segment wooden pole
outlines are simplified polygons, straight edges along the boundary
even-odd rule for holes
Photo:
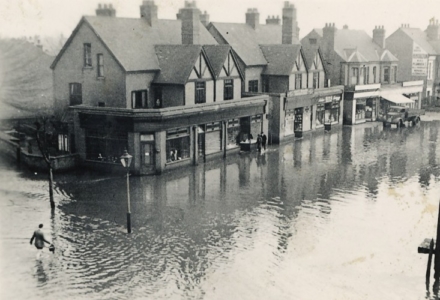
[[[52,210],[56,209],[55,208],[54,198],[53,193],[53,175],[52,168],[53,167],[49,166],[49,187],[50,205]]]
[[[437,229],[436,244],[435,251],[434,270],[435,270],[434,274],[434,278],[437,282],[440,276],[440,204],[439,206],[439,211],[438,218]]]
[[[130,233],[131,233],[131,218],[130,199],[129,182],[129,172],[127,169],[127,232]]]
[[[426,275],[426,287],[429,292],[430,274],[432,262],[432,258],[434,251],[434,239],[431,239],[430,246],[429,254],[428,259]]]

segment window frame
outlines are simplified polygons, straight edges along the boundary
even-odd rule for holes
[[[230,100],[234,99],[234,80],[232,79],[224,79],[224,87],[223,100]]]
[[[367,67],[364,67],[364,84],[369,84],[369,66],[365,66]]]
[[[299,90],[302,89],[302,73],[296,73],[295,76],[295,90]],[[298,82],[299,84],[299,89],[298,86]]]
[[[391,77],[390,71],[390,67],[389,66],[385,66],[384,68],[383,66],[383,83],[388,83],[389,85]]]
[[[319,89],[320,74],[319,73],[321,72],[313,72],[313,88],[315,89]],[[315,77],[316,75],[316,79]]]
[[[102,53],[98,53],[97,56],[97,77],[99,78],[103,78],[105,77],[104,68],[104,57]]]
[[[258,80],[249,80],[248,83],[248,92],[251,92],[258,93],[258,87],[259,83]]]
[[[351,82],[350,80],[351,85],[355,85],[359,84],[359,71],[360,73],[359,67],[352,67]],[[355,82],[353,82],[353,79],[355,79]]]
[[[81,105],[82,103],[82,85],[81,83],[73,82],[74,83],[69,83],[69,106]],[[76,90],[75,88],[76,86]],[[79,86],[79,90],[78,88]]]
[[[132,109],[143,109],[148,108],[148,90],[146,89],[142,90],[136,90],[131,92],[131,95]],[[140,103],[136,95],[140,94],[141,95],[140,99]],[[144,95],[144,97],[141,96]]]
[[[376,83],[377,73],[377,67],[375,66],[373,66],[373,83]]]
[[[86,68],[92,68],[92,58],[91,47],[91,43],[84,43],[83,46],[83,67]]]
[[[195,84],[195,104],[201,104],[206,103],[206,82],[204,81],[196,81]]]

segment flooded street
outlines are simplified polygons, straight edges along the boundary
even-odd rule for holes
[[[55,214],[51,215],[45,174],[35,174],[4,160],[0,161],[0,191],[1,207],[0,286],[2,299],[326,299],[435,299],[426,292],[425,281],[427,255],[417,254],[417,248],[424,238],[435,237],[440,191],[440,129],[440,118],[428,115],[419,127],[383,130],[381,122],[333,129],[331,133],[316,133],[278,147],[273,145],[263,154],[247,153],[162,175],[130,178],[132,234],[126,234],[126,183],[124,177],[86,172],[75,174],[55,174]],[[29,244],[29,239],[39,223],[44,223],[46,236],[57,248],[54,255],[46,251],[41,259],[36,258],[37,250]]]

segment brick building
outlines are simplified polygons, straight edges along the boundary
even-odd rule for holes
[[[185,7],[181,9],[177,20],[160,20],[157,15],[157,7],[153,1],[144,1],[140,7],[141,18],[136,19],[118,18],[112,6],[98,7],[95,17],[83,17],[53,63],[55,106],[58,111],[64,113],[63,121],[67,123],[69,129],[65,134],[69,142],[62,146],[73,152],[79,153],[84,163],[99,168],[119,168],[119,157],[126,148],[133,156],[132,170],[139,174],[150,174],[201,162],[216,157],[223,157],[239,150],[238,142],[252,134],[256,136],[262,130],[267,131],[265,111],[269,96],[262,95],[241,99],[241,87],[244,76],[241,71],[235,54],[228,45],[219,45],[206,29],[200,19],[201,13],[194,2],[185,2]]]

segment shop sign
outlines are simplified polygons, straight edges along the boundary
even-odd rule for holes
[[[140,136],[140,140],[141,142],[154,141],[154,135],[152,134],[141,134]]]
[[[341,96],[333,96],[333,101],[339,101],[341,98]]]
[[[326,104],[328,102],[332,102],[332,96],[326,96],[325,99]]]
[[[427,76],[428,60],[428,56],[427,52],[423,50],[420,46],[413,42],[412,64],[412,75],[415,76]]]
[[[295,90],[287,91],[286,93],[286,97],[291,97],[304,95],[308,95],[313,93],[313,89],[303,89],[299,90]]]

